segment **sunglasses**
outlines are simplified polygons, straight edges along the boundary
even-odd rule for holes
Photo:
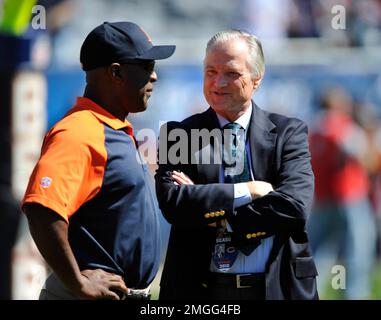
[[[124,61],[120,63],[123,65],[125,64],[130,65],[136,65],[140,66],[145,70],[150,73],[154,72],[155,62],[154,60],[132,60],[130,61]]]

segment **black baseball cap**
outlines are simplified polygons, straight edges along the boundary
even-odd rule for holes
[[[175,52],[175,45],[166,45],[154,46],[148,34],[140,27],[136,24],[131,22],[104,22],[89,33],[82,45],[80,53],[80,61],[82,65],[82,69],[86,71],[115,63],[121,63],[133,60],[156,60],[165,59],[169,57]]]

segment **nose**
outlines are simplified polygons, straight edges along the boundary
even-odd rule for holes
[[[221,88],[226,86],[227,84],[226,77],[225,79],[224,75],[217,75],[215,79],[215,84],[217,88]]]
[[[156,71],[153,70],[150,76],[150,82],[156,82],[158,78]]]

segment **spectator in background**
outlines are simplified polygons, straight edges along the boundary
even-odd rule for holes
[[[370,178],[372,189],[372,191],[370,195],[370,199],[375,213],[376,222],[377,226],[377,257],[380,261],[381,255],[381,126],[379,122],[377,127],[372,127],[369,133],[368,129],[367,131],[374,154],[374,158],[376,158],[373,169],[369,171]]]
[[[370,277],[375,255],[375,223],[371,207],[368,199],[369,187],[369,180],[366,168],[366,157],[368,149],[368,142],[364,130],[355,123],[352,117],[352,102],[347,92],[340,88],[333,88],[324,94],[322,101],[322,112],[310,134],[310,144],[312,159],[312,165],[316,179],[315,186],[315,203],[309,224],[309,229],[313,251],[317,254],[318,269],[322,280],[326,279],[325,275],[331,272],[332,265],[328,265],[327,254],[336,255],[330,258],[336,259],[340,256],[347,271],[345,297],[349,299],[361,299],[370,297]]]
[[[381,124],[376,112],[376,110],[374,106],[370,104],[356,104],[354,116],[358,124],[364,129],[368,142],[367,152],[365,156],[365,163],[369,178],[370,184],[369,197],[373,212],[375,216],[377,228],[377,257],[380,258],[381,242]]]
[[[292,0],[290,3],[289,16],[287,28],[288,37],[292,38],[311,37],[317,37],[319,36],[316,23],[317,9],[317,1],[296,0]]]
[[[312,2],[316,10],[314,10],[316,25],[319,35],[332,45],[358,47],[356,46],[379,45],[381,42],[381,2],[377,0],[321,0],[315,1],[309,0],[305,2]],[[335,7],[340,9],[340,14],[345,14],[344,18],[340,19],[342,23],[345,21],[344,29],[338,29],[332,28],[332,19],[337,15],[339,11],[331,11]]]
[[[239,11],[239,17],[237,20],[237,27],[254,33],[258,35],[258,37],[265,39],[274,39],[281,40],[287,38],[287,28],[289,17],[290,4],[291,0],[241,0],[238,7]]]

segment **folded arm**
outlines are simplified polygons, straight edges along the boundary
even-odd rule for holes
[[[240,208],[237,212],[236,219],[232,222],[235,227],[243,233],[250,233],[250,226],[255,226],[269,235],[279,232],[291,233],[296,230],[303,230],[312,205],[314,190],[314,178],[311,166],[307,135],[307,128],[305,124],[301,122],[291,130],[285,138],[282,146],[279,169],[276,176],[275,183],[273,183],[274,190],[270,192],[266,195],[255,200],[251,203]]]

